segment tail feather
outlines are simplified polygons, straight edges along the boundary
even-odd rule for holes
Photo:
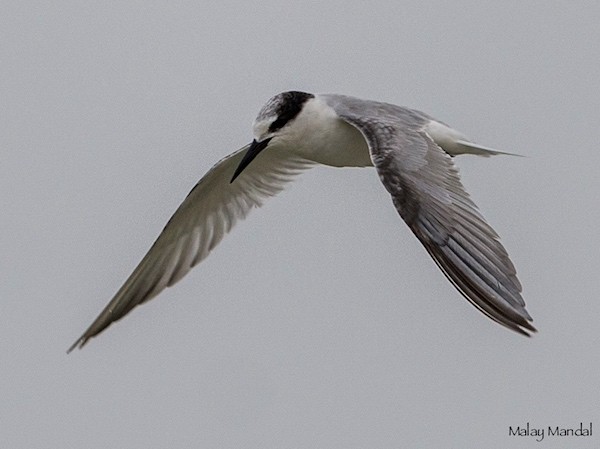
[[[494,155],[506,155],[524,157],[517,154],[500,151],[471,142],[465,135],[454,129],[453,129],[442,123],[432,119],[426,124],[424,129],[429,136],[433,139],[435,143],[441,147],[444,151],[452,156],[457,156],[463,154],[470,154],[488,157]]]
[[[495,155],[506,155],[520,157],[525,157],[518,154],[500,151],[471,142],[464,140],[459,140],[455,142],[461,149],[460,153],[465,154],[472,154],[481,156],[488,157]]]

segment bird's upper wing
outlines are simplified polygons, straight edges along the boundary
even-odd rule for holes
[[[261,206],[264,200],[279,193],[294,176],[310,166],[310,162],[289,157],[281,152],[264,151],[248,166],[234,182],[230,183],[231,177],[249,146],[245,146],[216,163],[195,186],[171,218],[151,248],[110,302],[91,325],[69,350],[82,346],[92,337],[101,332],[113,322],[120,319],[136,306],[153,298],[164,289],[180,280],[194,266],[204,259],[231,229],[238,219],[243,219],[252,208]]]
[[[535,331],[521,295],[521,286],[512,263],[496,232],[488,225],[463,187],[451,157],[439,147],[424,129],[430,118],[421,113],[391,105],[370,103],[359,108],[354,102],[359,100],[336,97],[329,101],[341,118],[361,131],[368,144],[373,162],[382,182],[392,197],[393,202],[399,213],[450,281],[471,303],[492,319],[510,329],[526,335]]]

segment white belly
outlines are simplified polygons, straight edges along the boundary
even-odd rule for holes
[[[309,160],[325,165],[337,167],[364,167],[373,166],[367,144],[361,133],[354,127],[342,121],[332,109],[317,97],[309,102],[298,117],[294,127],[297,133],[293,138],[294,142],[300,142],[294,151]]]
[[[338,119],[338,123],[327,131],[329,132],[308,140],[306,150],[312,160],[321,164],[337,167],[358,167],[373,166],[366,141],[360,132],[352,126]]]

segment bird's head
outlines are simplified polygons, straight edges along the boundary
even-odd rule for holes
[[[295,119],[300,113],[304,105],[309,99],[314,98],[313,94],[296,91],[287,91],[279,94],[273,97],[262,107],[255,120],[253,127],[254,139],[237,168],[231,180],[232,183],[239,175],[252,161],[258,154],[269,146],[275,146],[298,138],[296,134],[298,130],[294,130],[293,124]]]

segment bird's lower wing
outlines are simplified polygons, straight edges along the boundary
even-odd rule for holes
[[[372,159],[382,182],[391,195],[397,210],[453,285],[474,305],[492,319],[510,329],[526,335],[535,331],[521,295],[521,286],[512,263],[496,232],[488,225],[463,187],[457,170],[450,156],[441,149],[425,131],[421,122],[411,123],[409,117],[403,117],[401,122],[392,114],[367,116],[355,114],[346,110],[337,110],[340,116],[361,131],[368,143]]]
[[[245,218],[252,208],[261,206],[264,200],[279,193],[293,177],[311,165],[308,161],[290,158],[278,152],[264,152],[231,184],[230,180],[248,145],[226,157],[213,166],[191,191],[169,221],[151,248],[110,302],[85,332],[70,348],[69,352],[77,346],[82,347],[91,338],[101,332],[113,322],[119,320],[135,307],[153,298],[165,288],[174,284],[189,272],[191,268],[203,260],[231,229],[238,220]]]

